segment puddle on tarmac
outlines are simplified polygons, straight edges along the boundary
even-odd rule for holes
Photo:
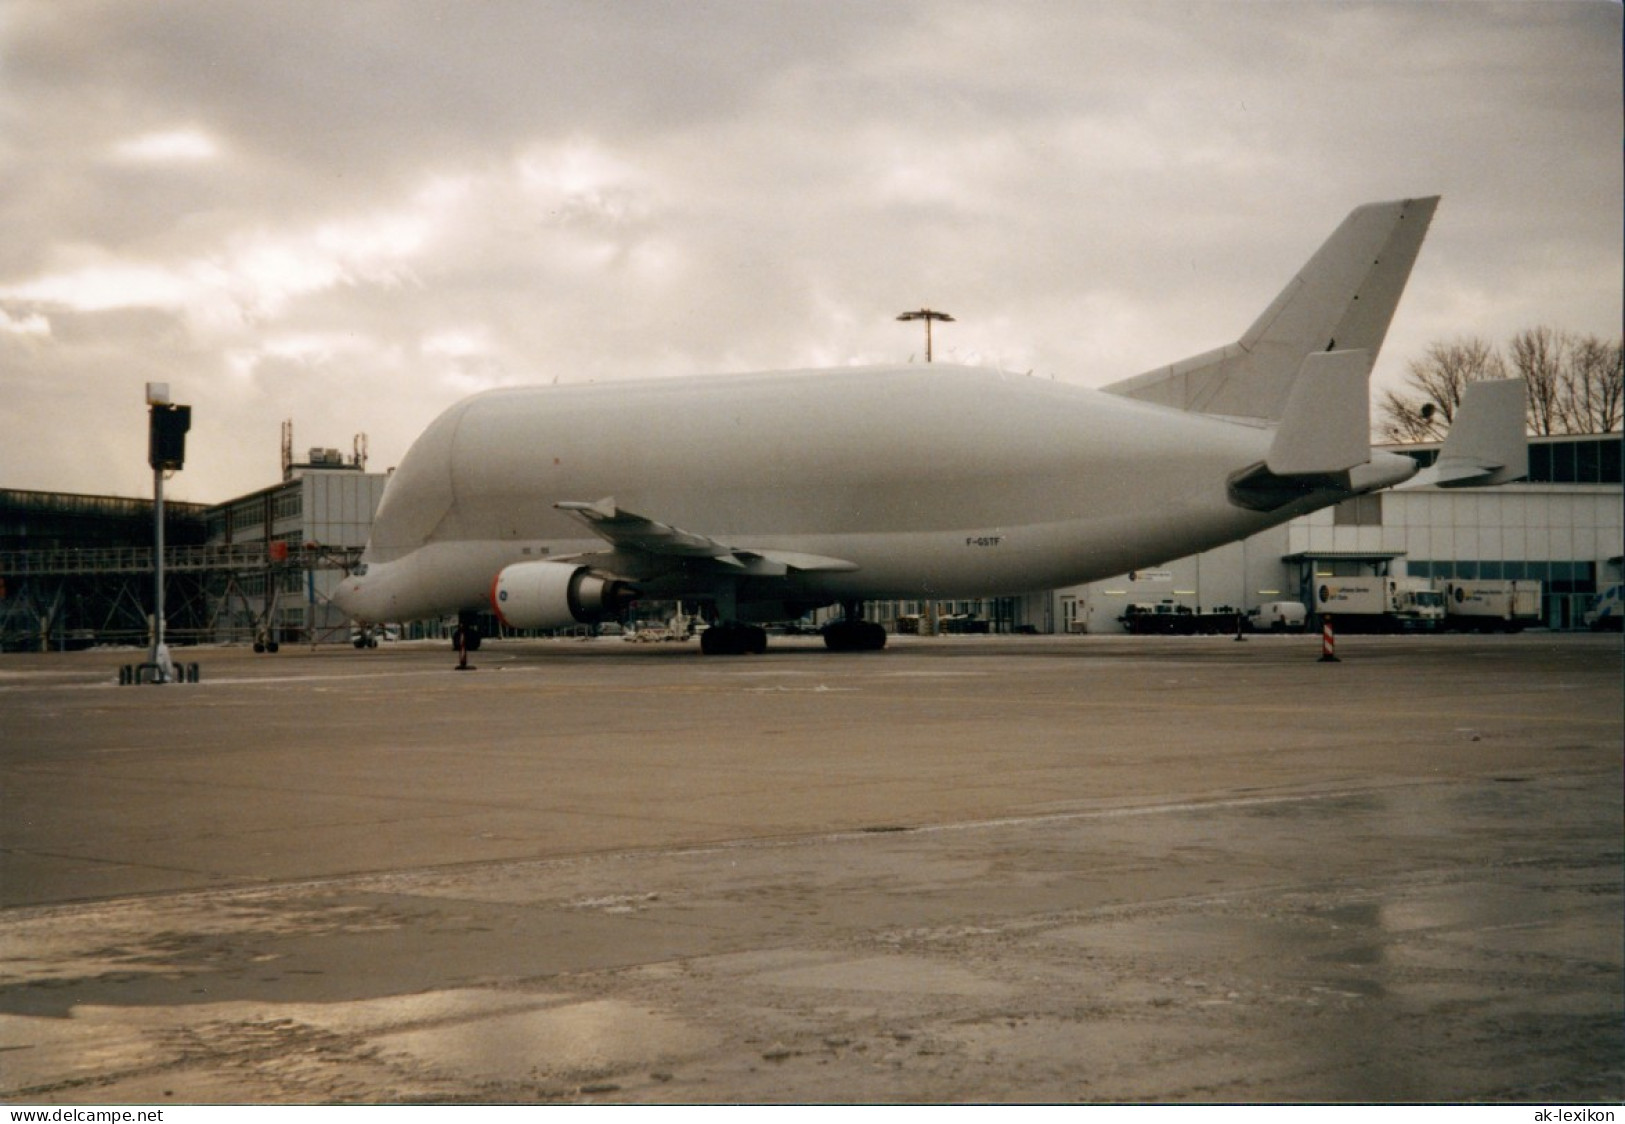
[[[419,1065],[445,1075],[485,1081],[524,1081],[630,1065],[668,1061],[711,1048],[716,1037],[691,1025],[618,1000],[599,1000],[500,1015],[445,1026],[387,1034],[376,1040],[386,1053],[411,1055]]]
[[[1252,952],[1302,938],[1291,924],[1275,920],[1219,915],[1150,916],[1106,920],[1057,927],[1042,937],[1046,942],[1082,945],[1097,954],[1145,958],[1159,956],[1205,958],[1230,952]]]
[[[805,989],[853,990],[897,994],[979,996],[996,996],[1005,994],[1010,990],[1004,985],[953,965],[919,957],[893,956],[838,960],[767,973],[758,977],[759,982],[775,987]]]
[[[0,1047],[6,1057],[0,1091],[105,1079],[109,1074],[188,1063],[197,1054],[220,1056],[264,1046],[269,1034],[292,1050],[313,1036],[358,1041],[372,1035],[437,1023],[463,1024],[546,1002],[562,1003],[563,996],[458,989],[342,1003],[267,1003],[237,1001],[152,1007],[131,1007],[89,1004],[74,1006],[67,1017],[0,1015]]]

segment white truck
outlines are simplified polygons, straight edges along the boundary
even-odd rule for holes
[[[1247,626],[1250,631],[1260,632],[1303,631],[1306,626],[1307,610],[1300,601],[1270,601],[1247,611]]]
[[[1477,580],[1461,579],[1447,579],[1436,582],[1436,587],[1444,598],[1447,628],[1457,631],[1500,631],[1515,632],[1540,623],[1542,614],[1542,583],[1534,580],[1494,579]]]
[[[1335,630],[1358,632],[1432,631],[1440,627],[1445,615],[1443,594],[1433,589],[1425,578],[1363,577],[1318,577],[1313,590],[1315,615],[1321,620],[1330,615]]]
[[[1625,606],[1622,606],[1622,592],[1625,588],[1618,583],[1605,588],[1595,604],[1584,616],[1584,624],[1593,631],[1621,631],[1625,621]]]

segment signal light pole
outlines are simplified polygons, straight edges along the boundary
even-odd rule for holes
[[[155,584],[152,650],[148,663],[138,670],[151,672],[153,683],[173,682],[176,674],[165,640],[164,569],[165,531],[163,496],[163,481],[166,472],[178,470],[184,465],[185,436],[190,426],[190,407],[171,404],[167,383],[147,383],[146,393],[149,410],[149,464],[154,472],[154,544]]]
[[[925,356],[927,364],[932,362],[932,321],[954,322],[954,317],[946,313],[925,308],[917,310],[906,312],[897,317],[898,321],[924,320],[926,345]]]

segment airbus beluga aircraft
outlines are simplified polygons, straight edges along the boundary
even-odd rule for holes
[[[1414,459],[1370,448],[1368,377],[1438,201],[1436,197],[1371,204],[1354,210],[1240,338],[1230,345],[1098,390],[987,369],[942,365],[796,371],[493,390],[454,404],[414,442],[387,485],[361,562],[340,585],[333,601],[363,624],[493,610],[511,628],[550,630],[616,616],[637,597],[702,602],[716,623],[702,636],[705,653],[762,652],[767,640],[760,625],[839,603],[845,616],[824,630],[826,645],[835,650],[880,649],[886,633],[861,617],[865,600],[998,597],[1080,584],[1210,549],[1349,497],[1406,482],[1418,472]],[[1428,479],[1449,486],[1504,483],[1525,473],[1522,382],[1474,386]]]

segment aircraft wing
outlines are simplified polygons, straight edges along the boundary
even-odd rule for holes
[[[592,502],[562,501],[553,505],[582,521],[592,532],[612,545],[617,553],[638,556],[642,569],[660,561],[713,564],[739,576],[771,577],[784,576],[792,570],[806,572],[838,572],[858,570],[857,564],[846,560],[798,552],[730,546],[702,534],[691,532],[617,507],[612,496]]]

